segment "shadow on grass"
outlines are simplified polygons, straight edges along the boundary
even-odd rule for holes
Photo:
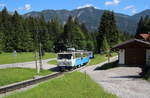
[[[95,70],[105,70],[113,68],[118,67],[118,60],[110,63],[107,63],[103,65],[100,67],[95,68]]]
[[[55,67],[48,69],[53,72],[60,72],[60,71],[59,67]]]

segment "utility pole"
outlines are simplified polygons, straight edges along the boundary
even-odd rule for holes
[[[39,58],[40,70],[43,70],[42,63],[42,52],[41,47],[41,43],[39,43]]]
[[[38,25],[35,31],[36,32],[35,37],[35,62],[37,73],[39,74],[42,69],[43,71],[42,62],[42,48],[41,39],[39,33],[39,31],[41,31],[38,27]],[[38,65],[38,61],[39,59],[39,63]],[[37,58],[38,56],[38,60]]]
[[[38,56],[39,56],[40,59],[40,56],[38,55],[38,53],[40,54],[38,50],[39,50],[39,44],[38,43],[39,43],[39,32],[38,32],[38,27],[37,30],[35,30],[36,31],[36,34],[35,34],[35,66],[36,66],[37,74],[39,74],[40,73],[40,66],[38,65],[38,59],[37,58],[38,58]],[[39,63],[41,63],[39,62]],[[38,52],[37,51],[38,51]]]
[[[39,66],[38,68],[37,56],[37,51],[35,51],[35,62],[37,73],[38,75],[40,73]]]

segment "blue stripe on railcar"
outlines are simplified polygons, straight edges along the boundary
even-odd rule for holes
[[[90,59],[94,57],[91,53],[89,56]]]
[[[83,65],[84,64],[89,62],[89,57],[84,57],[82,60]]]
[[[82,59],[81,58],[77,58],[75,62],[75,66],[82,65],[83,65]]]

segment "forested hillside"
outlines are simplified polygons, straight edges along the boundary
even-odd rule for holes
[[[43,16],[44,16],[47,21],[54,18],[54,17],[58,17],[62,23],[66,23],[67,20],[70,15],[78,17],[78,18],[80,22],[85,24],[87,26],[88,30],[93,31],[98,31],[98,29],[97,29],[99,25],[100,19],[101,21],[101,16],[104,14],[102,13],[106,10],[96,9],[93,7],[85,7],[87,8],[76,9],[71,11],[67,10],[44,10],[39,12],[35,11],[27,13],[24,15],[22,16],[27,17],[31,16],[34,17],[38,17],[42,15]],[[150,10],[147,10],[143,11],[132,16],[127,15],[118,13],[114,13],[116,18],[116,22],[118,29],[122,31],[123,32],[127,32],[131,34],[135,34],[136,33],[137,23],[142,15],[143,16],[149,15],[150,17]]]
[[[66,23],[62,24],[58,18],[56,17],[48,21],[47,22],[43,16],[34,18],[35,17],[27,17],[25,18],[20,15],[15,10],[14,14],[9,14],[6,8],[4,8],[0,14],[0,50],[6,52],[11,52],[15,50],[18,52],[29,52],[38,51],[40,46],[42,49],[42,51],[51,52],[57,52],[65,50],[68,48],[73,47],[77,49],[87,50],[91,50],[95,52],[100,52],[99,50],[106,44],[102,45],[101,44],[106,37],[107,46],[112,47],[113,45],[118,43],[131,37],[129,36],[131,35],[122,32],[118,29],[116,25],[116,21],[114,13],[109,11],[104,11],[103,19],[102,20],[99,24],[100,24],[99,31],[97,32],[89,32],[85,24],[81,23],[79,19],[77,17],[73,16],[69,16]]]

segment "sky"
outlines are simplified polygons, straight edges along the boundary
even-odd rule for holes
[[[125,14],[129,15],[133,15],[146,9],[150,9],[150,0],[0,0],[0,10],[2,10],[5,6],[8,10],[8,11],[12,12],[16,10],[21,14],[24,14],[31,11],[41,11],[47,9],[52,9],[56,10],[65,9],[70,10],[77,9],[81,8],[88,7],[92,6],[98,9],[112,10],[116,12]]]

